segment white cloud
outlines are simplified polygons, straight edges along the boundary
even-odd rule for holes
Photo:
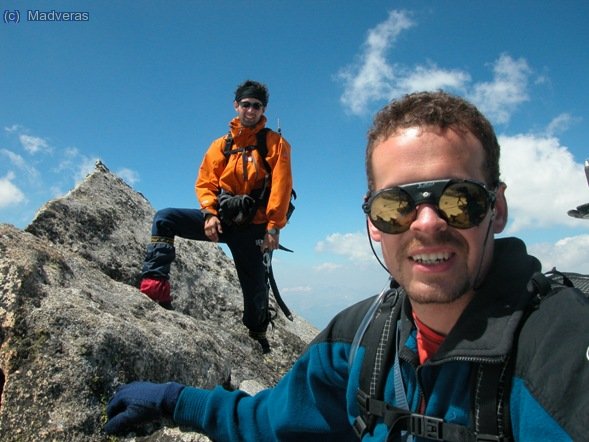
[[[446,89],[463,89],[470,80],[470,75],[458,70],[447,70],[439,68],[434,65],[427,67],[417,66],[413,72],[409,72],[405,78],[399,78],[401,93],[406,93],[416,91]],[[388,99],[394,98],[394,96],[389,96]],[[400,96],[400,93],[395,94]]]
[[[28,176],[30,180],[34,182],[38,179],[39,175],[38,170],[34,167],[28,164],[26,160],[20,155],[16,153],[6,149],[0,149],[0,154],[7,157],[12,164],[19,169],[25,172]]]
[[[385,57],[386,53],[401,32],[412,27],[414,23],[406,13],[392,10],[389,14],[387,20],[379,24],[368,32],[367,38],[364,44],[364,52],[360,55],[359,64],[349,66],[341,70],[338,76],[343,80],[345,87],[341,100],[346,109],[355,114],[360,114],[365,111],[368,103],[372,100],[376,100],[391,96],[391,90],[395,77],[393,67],[389,65]]]
[[[7,149],[0,149],[0,154],[1,154],[7,157],[12,164],[21,169],[25,169],[26,167],[26,162],[22,156],[14,152]]]
[[[338,264],[330,262],[326,262],[318,265],[313,268],[316,272],[331,272],[336,270],[342,267],[341,264]]]
[[[372,253],[369,246],[366,233],[356,232],[358,233],[346,233],[344,234],[336,233],[328,235],[324,240],[318,242],[315,247],[315,251],[322,253],[322,252],[329,253],[345,257],[350,260],[355,261],[366,262],[372,259]]]
[[[411,67],[390,63],[386,56],[388,51],[401,33],[416,25],[405,12],[391,11],[387,19],[369,31],[361,53],[356,64],[349,65],[339,72],[338,78],[343,81],[344,89],[340,100],[347,112],[359,115],[366,112],[371,101],[389,100],[414,91],[443,89],[457,91],[465,94],[487,116],[498,123],[506,123],[520,104],[528,100],[528,82],[532,71],[524,58],[515,59],[506,54],[501,54],[493,64],[493,81],[470,84],[471,78],[469,73],[456,69],[438,67],[431,61],[427,66],[421,65]]]
[[[589,235],[581,235],[574,237],[567,237],[560,240],[553,244],[544,243],[540,244],[536,244],[529,247],[530,253],[538,257],[543,264],[543,271],[547,271],[555,267],[560,270],[582,273],[587,273],[589,270]]]
[[[495,62],[493,69],[494,73],[494,78],[492,82],[476,84],[472,92],[468,94],[470,98],[488,118],[500,123],[504,123],[509,121],[511,115],[517,106],[529,99],[527,92],[528,78],[531,72],[527,62],[523,59],[516,60],[508,55],[504,54]]]
[[[140,181],[140,180],[138,172],[128,168],[123,168],[116,172],[116,175],[132,186],[138,182]]]
[[[21,144],[25,150],[32,154],[36,154],[40,152],[47,151],[51,150],[46,140],[39,137],[36,137],[24,134],[19,135],[19,137]]]
[[[567,113],[563,113],[554,118],[549,124],[546,129],[546,135],[552,136],[558,133],[561,133],[565,131],[572,125],[580,120],[579,118],[575,118],[571,115]]]
[[[531,71],[525,59],[515,59],[504,53],[493,63],[493,81],[470,85],[471,77],[469,73],[456,69],[438,67],[435,63],[431,62],[426,66],[422,65],[411,67],[390,63],[386,56],[388,51],[401,33],[413,27],[416,23],[410,19],[406,13],[392,10],[385,21],[369,31],[361,53],[356,63],[345,67],[339,72],[338,77],[344,83],[344,90],[340,100],[347,112],[360,115],[366,112],[371,102],[391,99],[415,91],[444,89],[464,92],[489,118],[501,123],[507,122],[518,105],[528,100],[527,87]]]
[[[14,172],[8,172],[6,176],[0,179],[0,208],[20,203],[26,200],[24,193],[11,181],[15,178]]]
[[[528,228],[550,227],[555,225],[580,226],[587,226],[588,223],[569,217],[566,211],[589,201],[589,195],[582,165],[575,162],[573,157],[566,147],[561,146],[557,138],[534,135],[518,135],[514,136],[499,136],[499,142],[502,146],[500,163],[503,179],[507,184],[507,195],[510,221],[509,232],[516,232]]]
[[[10,133],[14,133],[19,132],[22,130],[22,126],[21,126],[17,124],[13,124],[12,126],[4,127],[5,132]]]

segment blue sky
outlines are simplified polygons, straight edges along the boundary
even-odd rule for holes
[[[393,98],[414,90],[443,89],[471,99],[493,121],[502,146],[502,178],[507,182],[510,222],[503,236],[520,236],[547,267],[589,272],[589,222],[568,217],[566,211],[589,201],[589,188],[583,172],[583,161],[588,158],[589,79],[589,3],[585,1],[308,1],[207,1],[9,1],[2,1],[0,31],[0,221],[25,228],[42,204],[71,190],[93,167],[97,157],[147,198],[155,208],[196,206],[193,184],[203,154],[211,140],[223,134],[234,114],[232,103],[235,86],[249,77],[267,83],[271,92],[267,113],[269,127],[280,128],[293,147],[293,173],[298,196],[296,212],[280,239],[296,253],[276,252],[273,267],[283,296],[293,310],[321,328],[344,306],[380,291],[388,278],[370,253],[360,206],[365,189],[364,162],[365,135],[375,112]],[[27,19],[27,10],[87,13],[87,22],[34,22]],[[21,22],[12,22],[18,10]]]

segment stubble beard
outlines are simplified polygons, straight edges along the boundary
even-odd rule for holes
[[[453,303],[472,291],[472,284],[468,277],[465,277],[460,283],[459,285],[453,284],[451,285],[445,284],[443,280],[441,283],[435,282],[428,283],[424,282],[418,282],[422,287],[414,287],[410,286],[405,288],[407,294],[411,301],[420,304],[449,304]]]
[[[450,304],[460,299],[464,296],[472,292],[474,283],[471,279],[467,261],[464,263],[463,268],[455,270],[454,275],[449,275],[444,277],[434,276],[430,279],[424,278],[413,281],[406,285],[399,281],[404,288],[411,301],[421,304]],[[469,248],[467,243],[460,238],[446,232],[442,232],[433,240],[425,241],[418,238],[414,240],[425,246],[430,244],[441,245],[447,244],[463,252],[463,256],[467,257]],[[407,257],[408,245],[401,247],[397,257],[398,262]]]

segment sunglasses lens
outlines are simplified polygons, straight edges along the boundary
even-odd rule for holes
[[[252,107],[256,110],[258,110],[262,108],[262,104],[255,102],[247,102],[243,101],[245,102],[240,102],[240,106],[245,109],[250,109],[248,108]]]
[[[489,200],[487,191],[481,186],[474,183],[466,182],[454,183],[445,188],[440,198],[438,203],[440,211],[450,226],[461,229],[467,229],[479,225],[486,215],[489,208]]]
[[[400,188],[392,188],[376,194],[369,204],[369,217],[374,226],[382,232],[394,234],[406,231],[411,223],[415,218],[415,206],[411,197],[405,191]]]

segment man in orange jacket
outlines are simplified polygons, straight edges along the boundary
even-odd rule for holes
[[[213,141],[206,153],[200,167],[195,189],[201,208],[197,209],[166,208],[157,212],[153,221],[151,242],[148,246],[142,270],[141,291],[165,308],[172,309],[169,278],[170,267],[175,257],[174,237],[226,243],[232,253],[244,298],[243,322],[252,338],[258,340],[264,353],[271,351],[265,334],[271,318],[268,309],[268,292],[263,253],[278,249],[280,229],[286,224],[292,189],[290,145],[279,133],[265,130],[266,119],[264,115],[269,97],[267,86],[258,82],[249,80],[237,87],[233,104],[237,116],[230,121],[228,134]],[[259,135],[265,136],[267,152],[265,157],[255,148]]]

